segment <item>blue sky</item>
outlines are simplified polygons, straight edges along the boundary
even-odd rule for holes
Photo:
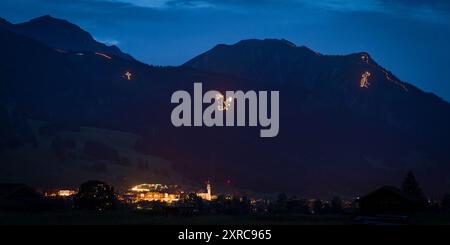
[[[345,54],[362,51],[367,51],[383,66],[404,81],[412,83],[426,91],[433,92],[450,102],[450,79],[448,73],[450,69],[450,0],[356,0],[352,1],[342,0],[197,0],[1,0],[0,5],[0,16],[14,23],[25,21],[34,17],[46,14],[65,19],[77,24],[91,33],[97,40],[111,44],[115,44],[141,61],[156,65],[179,65],[220,43],[231,44],[243,39],[256,38],[284,38],[300,45],[305,45],[324,54]]]

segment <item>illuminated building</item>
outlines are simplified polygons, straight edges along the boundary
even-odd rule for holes
[[[160,191],[165,190],[169,188],[167,185],[157,184],[140,184],[131,188],[132,191],[139,192],[143,192]]]
[[[213,195],[212,194],[212,189],[211,185],[209,181],[208,180],[206,184],[207,190],[207,192],[203,193],[197,193],[197,196],[205,200],[211,201],[212,200],[217,198],[217,196]]]
[[[44,192],[44,196],[49,197],[69,197],[74,195],[78,193],[77,192],[76,190],[68,189],[56,189],[58,190],[53,190]]]
[[[73,190],[63,189],[58,191],[58,196],[66,197],[68,196],[75,195],[77,192]]]
[[[165,192],[147,192],[145,193],[140,193],[136,196],[135,201],[135,202],[144,201],[154,201],[165,202],[169,203],[177,201],[181,198],[180,197],[178,194],[169,193]]]
[[[179,201],[180,195],[176,190],[179,186],[170,186],[159,184],[141,184],[135,186],[130,189],[131,193],[128,193],[131,199],[131,202],[135,203],[140,202],[149,202],[156,201],[168,203]]]
[[[368,79],[371,75],[371,73],[367,71],[363,73],[361,77],[360,83],[360,87],[363,88],[368,88],[370,84],[368,81]]]

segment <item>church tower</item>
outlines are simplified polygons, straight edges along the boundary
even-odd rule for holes
[[[210,198],[212,195],[212,189],[211,185],[209,181],[207,181],[207,193]]]

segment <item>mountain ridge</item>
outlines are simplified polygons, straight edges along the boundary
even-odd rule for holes
[[[2,27],[18,34],[26,36],[42,43],[48,46],[62,51],[75,52],[99,52],[120,57],[129,60],[134,60],[134,58],[128,54],[124,53],[115,45],[109,46],[95,40],[90,33],[84,30],[78,26],[66,20],[55,18],[49,15],[44,15],[22,23],[6,25],[0,25]]]
[[[320,55],[302,48],[297,53],[291,42],[281,41],[280,45],[258,45],[249,47],[245,41],[240,44],[243,49],[221,51],[221,44],[206,53],[220,51],[208,57],[208,64],[201,57],[194,67],[188,63],[179,67],[155,67],[117,57],[108,58],[91,52],[80,55],[71,52],[61,53],[39,42],[12,32],[0,30],[0,71],[3,103],[22,117],[61,123],[70,122],[74,124],[136,133],[142,138],[135,143],[135,150],[169,160],[179,172],[199,182],[209,178],[219,182],[231,179],[235,185],[253,190],[325,195],[362,193],[378,184],[395,184],[409,168],[415,170],[417,177],[426,180],[424,188],[442,191],[450,188],[450,183],[444,173],[449,170],[450,109],[448,103],[421,91],[413,86],[402,82],[371,59],[363,59],[362,53],[339,56]],[[178,90],[191,91],[193,82],[203,82],[204,90],[280,90],[280,135],[263,141],[255,128],[174,128],[170,122],[170,113],[174,106],[170,101],[171,94]],[[360,87],[361,77],[367,71],[371,72],[368,87]],[[133,75],[129,81],[124,74],[128,71]]]

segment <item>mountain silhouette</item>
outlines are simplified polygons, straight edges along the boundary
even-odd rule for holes
[[[315,188],[332,190],[334,185],[342,184],[342,179],[353,180],[360,178],[359,182],[376,182],[375,179],[393,182],[393,176],[410,168],[419,169],[424,174],[423,178],[440,185],[434,178],[430,178],[425,175],[440,176],[445,184],[444,175],[435,170],[442,168],[446,169],[449,156],[445,148],[449,146],[450,126],[450,107],[448,103],[433,94],[424,92],[410,84],[403,82],[390,72],[379,65],[365,52],[339,56],[322,55],[304,47],[299,47],[285,40],[265,39],[267,40],[245,40],[232,45],[219,45],[185,63],[184,66],[250,80],[250,87],[266,86],[280,91],[281,103],[281,121],[279,141],[273,148],[286,154],[296,165],[293,170],[304,171],[298,181],[303,184],[303,188]],[[315,179],[327,179],[325,188],[309,186]],[[369,73],[368,84],[361,84],[363,75]]]
[[[448,177],[450,154],[448,150],[450,143],[450,105],[435,95],[428,93],[400,80],[373,60],[370,55],[364,52],[340,56],[323,55],[285,40],[245,40],[232,45],[219,45],[178,67],[155,67],[119,56],[107,57],[96,54],[96,50],[86,51],[81,55],[76,51],[59,52],[39,38],[0,28],[1,104],[25,118],[132,132],[142,136],[135,144],[135,150],[170,160],[178,172],[198,182],[208,179],[218,182],[229,180],[236,186],[258,191],[275,192],[289,192],[307,195],[355,195],[381,184],[396,184],[408,170],[413,169],[425,188],[438,193],[450,189]],[[170,123],[170,114],[175,105],[170,103],[171,94],[178,90],[192,91],[194,82],[202,82],[205,90],[280,90],[280,133],[276,138],[259,138],[259,127],[233,127],[211,128],[204,127],[176,128]],[[133,75],[130,81],[125,75],[126,71]]]
[[[45,15],[26,22],[12,25],[11,23],[8,27],[9,30],[22,35],[26,36],[43,43],[48,46],[59,50],[62,52],[66,51],[75,52],[85,52],[87,51],[104,53],[111,56],[117,56],[129,60],[134,60],[130,55],[123,53],[116,45],[108,46],[95,40],[90,33],[86,32],[78,26],[65,20],[54,18],[49,15]]]
[[[408,130],[421,128],[420,132],[412,132],[416,135],[420,135],[431,141],[435,141],[450,132],[447,125],[450,121],[449,103],[430,93],[424,92],[412,85],[402,81],[374,61],[369,54],[364,52],[341,56],[323,55],[315,52],[303,46],[299,47],[292,43],[284,40],[265,39],[267,40],[245,40],[232,45],[219,45],[187,62],[184,66],[202,70],[235,76],[244,78],[283,89],[287,89],[285,93],[306,93],[308,97],[312,97],[309,103],[313,102],[321,106],[329,105],[350,112],[355,115],[373,117],[387,125],[401,129]],[[370,74],[367,80],[367,86],[361,86],[362,78],[365,73]]]

